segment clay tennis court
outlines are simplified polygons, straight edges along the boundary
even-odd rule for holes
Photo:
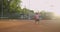
[[[42,20],[41,19],[40,24],[36,24],[35,25],[34,20],[18,20],[14,19],[16,20],[0,20],[0,32],[60,32],[60,21],[59,23],[60,20]]]

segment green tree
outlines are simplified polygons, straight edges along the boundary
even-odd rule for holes
[[[54,18],[54,13],[52,12],[46,12],[46,19],[50,19]]]
[[[47,19],[44,17],[46,17],[46,13],[43,9],[40,13],[40,14],[43,19]]]
[[[10,13],[16,13],[17,12],[18,13],[21,9],[20,5],[21,1],[22,0],[12,0],[10,4]]]
[[[42,19],[52,19],[54,17],[54,13],[52,12],[45,12],[44,10],[40,12]]]
[[[30,9],[24,8],[22,10],[20,14],[23,14],[24,17],[23,18],[25,18],[25,16],[26,16],[28,19],[30,16],[33,16],[34,12],[33,10],[30,10]],[[24,15],[26,15],[24,16]]]
[[[16,14],[17,12],[19,14],[21,10],[22,10],[20,6],[21,2],[21,0],[0,0],[0,18],[3,14],[4,17],[8,17],[10,15],[14,13]]]

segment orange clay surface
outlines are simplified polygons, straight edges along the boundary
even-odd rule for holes
[[[13,19],[15,20],[0,20],[0,32],[60,32],[60,20],[42,20],[41,19],[40,24],[35,24],[34,20],[19,20]]]

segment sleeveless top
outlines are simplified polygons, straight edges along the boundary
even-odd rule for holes
[[[39,15],[35,15],[35,19],[39,19]]]

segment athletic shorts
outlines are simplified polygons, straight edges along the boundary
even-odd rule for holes
[[[39,19],[35,19],[35,21],[39,21]]]

